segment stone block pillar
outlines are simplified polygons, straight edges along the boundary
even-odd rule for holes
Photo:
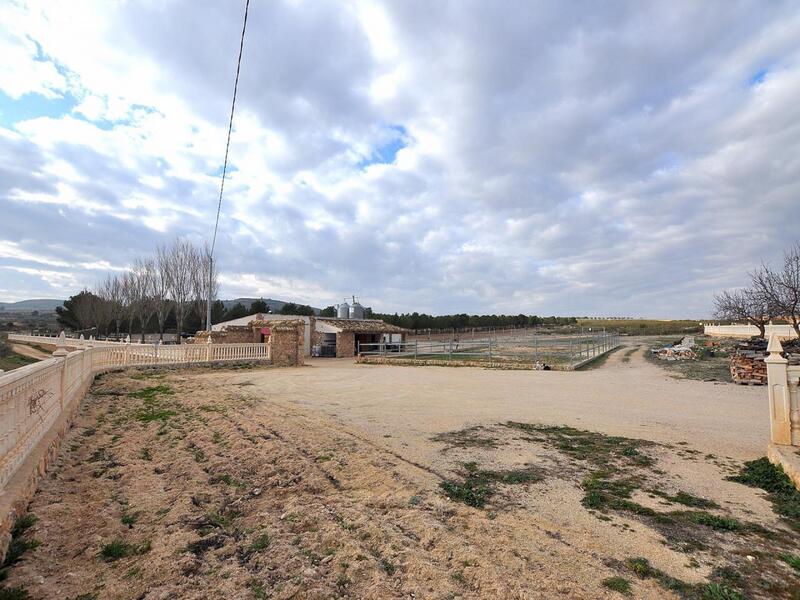
[[[355,346],[355,334],[351,332],[343,332],[337,334],[336,345],[336,358],[347,357],[354,358],[356,349]]]
[[[788,360],[781,355],[783,348],[777,336],[773,333],[770,337],[768,348],[769,355],[765,360],[767,367],[771,438],[772,444],[779,444],[788,445],[792,444],[791,425],[791,400],[788,377]]]
[[[272,363],[277,366],[292,366],[304,364],[303,337],[302,327],[292,323],[290,324],[281,324],[273,326],[270,332],[270,336]]]

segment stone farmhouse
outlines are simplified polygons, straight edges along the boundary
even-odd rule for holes
[[[286,330],[295,330],[295,336],[291,338],[296,345],[298,356],[351,357],[356,355],[360,344],[384,342],[396,343],[405,341],[407,330],[376,319],[339,318],[255,313],[251,315],[213,325],[210,335],[213,343],[242,343],[265,342],[271,335],[274,349],[279,336],[283,347]],[[205,332],[197,332],[196,343],[206,343],[209,334]]]

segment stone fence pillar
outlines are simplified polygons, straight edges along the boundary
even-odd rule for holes
[[[777,336],[773,333],[770,337],[768,348],[769,355],[765,360],[767,367],[771,438],[772,444],[792,445],[792,426],[791,419],[792,407],[788,376],[788,360],[781,355],[783,348]]]

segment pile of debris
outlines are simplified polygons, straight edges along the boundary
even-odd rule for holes
[[[764,360],[768,355],[767,349],[768,339],[754,337],[738,343],[731,357],[730,370],[732,381],[739,384],[748,385],[767,385],[767,368]],[[789,360],[790,364],[800,364],[800,343],[797,339],[783,342],[784,351],[783,356]]]
[[[670,346],[651,349],[651,353],[661,360],[673,361],[684,360],[696,360],[698,357],[693,349],[695,345],[695,341],[693,336],[686,336],[681,341]]]

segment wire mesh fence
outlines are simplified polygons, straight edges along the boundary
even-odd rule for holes
[[[599,332],[589,335],[563,336],[549,336],[491,337],[480,339],[418,340],[398,342],[359,343],[357,350],[359,356],[403,360],[472,361],[483,361],[495,363],[540,363],[544,365],[574,366],[604,353],[619,345],[619,335],[615,332]]]

